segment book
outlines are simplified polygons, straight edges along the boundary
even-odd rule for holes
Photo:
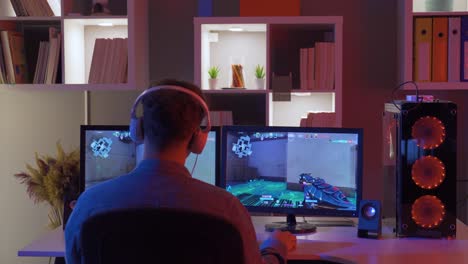
[[[5,64],[4,59],[2,46],[1,41],[0,39],[0,84],[7,83],[6,72]]]
[[[58,63],[58,58],[60,51],[60,35],[59,30],[53,27],[50,27],[49,30],[49,50],[47,60],[47,64],[45,78],[45,84],[52,84],[56,83],[56,78]]]
[[[461,35],[460,37],[461,29],[461,17],[449,17],[448,44],[448,81],[455,82],[460,81],[460,67]]]
[[[8,34],[9,45],[11,54],[12,66],[13,66],[15,83],[21,83],[21,84],[29,82],[28,77],[28,73],[24,43],[24,37],[22,33],[14,31],[9,31]]]
[[[413,49],[414,56],[413,77],[414,81],[421,82],[426,82],[431,81],[432,49],[432,18],[422,17],[416,17],[414,25],[414,51]]]
[[[431,80],[434,82],[447,82],[448,68],[448,17],[434,17],[433,20],[432,50],[432,76]]]
[[[15,82],[15,77],[11,51],[10,46],[8,34],[9,31],[1,31],[0,34],[2,45],[4,60],[6,69],[7,77],[7,83],[14,84]]]

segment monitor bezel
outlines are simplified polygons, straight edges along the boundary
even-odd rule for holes
[[[86,132],[95,130],[108,131],[118,130],[121,131],[129,131],[129,125],[80,125],[80,167],[79,190],[78,188],[80,194],[85,191],[85,177],[86,165],[85,158],[86,150],[85,152],[86,142]],[[215,139],[216,137],[215,152],[215,186],[220,186],[220,164],[221,142],[221,128],[218,126],[212,126],[210,130],[216,132]]]
[[[227,150],[231,148],[227,148],[227,137],[230,132],[292,132],[315,133],[325,133],[358,134],[357,154],[356,183],[356,210],[350,211],[331,209],[309,209],[287,208],[270,208],[250,206],[245,206],[249,212],[258,213],[270,213],[284,215],[290,214],[308,216],[322,216],[327,217],[331,216],[336,217],[358,217],[358,207],[361,200],[363,187],[362,183],[363,173],[363,128],[339,128],[317,127],[298,127],[276,126],[223,126],[221,133],[221,169],[219,183],[219,187],[226,189],[226,172]]]

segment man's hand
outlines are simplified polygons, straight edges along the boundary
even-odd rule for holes
[[[295,249],[297,244],[297,240],[296,236],[292,235],[290,232],[286,231],[281,231],[277,230],[273,232],[271,236],[271,239],[276,240],[285,246],[289,252]]]

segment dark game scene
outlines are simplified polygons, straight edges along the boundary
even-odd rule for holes
[[[112,178],[123,175],[133,170],[136,164],[136,152],[135,145],[131,139],[128,131],[86,131],[86,149],[85,160],[86,158],[85,185],[86,189],[94,185]]]
[[[227,136],[226,177],[226,189],[238,198],[246,206],[261,207],[319,209],[356,210],[357,135],[350,134],[288,132],[248,132],[230,131]]]

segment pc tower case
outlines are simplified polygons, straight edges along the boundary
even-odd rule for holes
[[[425,102],[396,101],[391,103],[386,103],[383,118],[383,151],[384,181],[383,218],[395,219],[395,231],[397,236],[406,237],[456,237],[456,179],[457,137],[456,133],[457,107],[454,103],[445,101]]]

